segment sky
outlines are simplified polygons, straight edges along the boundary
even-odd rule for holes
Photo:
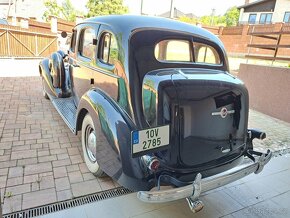
[[[174,0],[174,6],[179,10],[185,13],[192,13],[196,15],[196,16],[211,15],[213,9],[215,9],[215,15],[223,15],[227,9],[233,6],[239,6],[244,4],[245,0]],[[143,13],[151,15],[158,15],[170,10],[170,6],[171,0],[143,0]],[[140,14],[141,0],[123,0],[124,4],[128,6],[131,14]],[[71,0],[71,1],[77,9],[84,11],[86,2],[85,0]]]

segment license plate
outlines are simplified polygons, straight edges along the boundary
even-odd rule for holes
[[[169,144],[169,125],[165,125],[167,126],[163,126],[159,127],[136,131],[132,131],[131,137],[132,147],[132,153],[134,154],[149,150],[156,149],[165,146]]]

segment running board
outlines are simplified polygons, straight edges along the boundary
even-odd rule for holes
[[[74,103],[73,97],[65,98],[57,98],[50,96],[49,96],[51,101],[58,112],[64,121],[73,133],[76,133],[76,115],[77,109]]]

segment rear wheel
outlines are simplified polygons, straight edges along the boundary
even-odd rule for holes
[[[101,169],[97,161],[96,157],[97,145],[97,141],[95,129],[92,118],[88,113],[83,120],[82,127],[82,132],[81,136],[82,140],[82,146],[84,158],[86,164],[90,172],[94,174],[96,177],[100,177],[104,175],[104,173]]]
[[[49,98],[46,92],[45,87],[45,83],[43,77],[42,80],[42,94],[45,99],[49,99]]]

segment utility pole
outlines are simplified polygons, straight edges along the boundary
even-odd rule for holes
[[[6,19],[7,21],[9,16],[11,5],[11,0],[9,0],[8,6],[7,17],[6,15]]]
[[[215,9],[214,8],[212,9],[211,20],[210,25],[213,26],[214,19]]]
[[[173,0],[171,0],[170,13],[170,18],[173,19],[174,17],[174,7]]]
[[[14,0],[15,13],[15,17],[17,17],[17,0]]]
[[[140,14],[142,15],[143,13],[143,0],[141,0],[141,10],[140,8],[141,12]]]

